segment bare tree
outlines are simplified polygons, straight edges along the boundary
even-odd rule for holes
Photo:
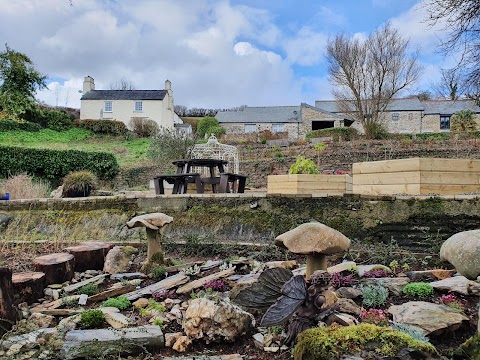
[[[423,5],[427,8],[429,15],[427,20],[430,25],[440,24],[444,24],[444,29],[448,31],[448,36],[446,40],[441,43],[444,54],[453,54],[460,52],[462,56],[456,68],[465,70],[462,74],[467,90],[467,94],[480,102],[480,0],[424,0]]]
[[[56,84],[54,91],[56,105],[54,106],[58,107],[59,99],[62,92],[62,86],[61,88],[60,84]]]
[[[464,95],[466,90],[465,85],[463,82],[463,74],[461,73],[461,69],[457,68],[451,69],[441,69],[441,78],[438,83],[434,84],[433,88],[436,96],[442,99],[455,100],[459,99],[463,95]]]
[[[174,105],[174,111],[179,117],[183,117],[187,116],[187,110],[188,110],[186,106],[180,105]]]
[[[402,91],[408,89],[417,81],[421,69],[417,61],[417,53],[407,54],[409,42],[388,24],[378,29],[366,39],[350,38],[343,34],[338,35],[327,43],[327,59],[329,66],[330,80],[336,87],[333,93],[337,101],[341,112],[348,114],[362,125],[367,137],[374,138],[385,131],[381,115],[387,108],[392,99]]]
[[[136,90],[134,83],[122,77],[119,81],[110,84],[110,89],[113,90]]]

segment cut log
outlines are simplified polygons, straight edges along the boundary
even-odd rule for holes
[[[231,268],[220,272],[215,273],[205,277],[193,281],[179,288],[176,292],[179,294],[184,294],[189,293],[193,290],[203,286],[204,285],[208,282],[214,280],[224,277],[227,277],[235,273],[235,269]]]
[[[122,285],[121,287],[110,289],[92,296],[88,297],[87,302],[87,304],[90,304],[108,299],[109,298],[114,297],[125,294],[131,292],[135,289],[135,286],[130,284],[126,284],[128,285]]]
[[[15,323],[17,319],[17,315],[16,311],[14,307],[13,288],[12,283],[12,272],[10,268],[4,267],[0,267],[0,337],[10,330]]]
[[[43,293],[45,285],[45,274],[42,272],[20,272],[18,273],[13,273],[12,278],[13,289],[14,297],[14,302],[16,305],[26,301],[29,305],[34,302],[43,297],[44,293]]]
[[[52,254],[46,255],[35,258],[32,263],[35,270],[40,272],[44,272],[46,276],[45,281],[46,279],[45,285],[53,284],[60,284],[66,281],[70,281],[74,275],[74,266],[75,260],[73,255],[68,253],[54,253]]]
[[[177,274],[169,277],[159,282],[153,284],[141,289],[125,294],[128,300],[132,301],[144,296],[151,295],[156,292],[169,289],[182,284],[186,283],[190,278],[182,273]]]
[[[95,243],[82,243],[81,245],[69,247],[65,248],[65,251],[73,255],[75,259],[75,271],[82,272],[88,270],[102,270],[104,265],[105,257],[107,251],[106,247],[101,245],[101,243]]]

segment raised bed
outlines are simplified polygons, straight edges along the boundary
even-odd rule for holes
[[[411,158],[403,159],[354,163],[352,168],[353,186],[353,193],[371,195],[394,194],[402,194],[423,195],[428,194],[451,195],[475,192],[480,192],[480,160],[431,158]]]
[[[272,194],[307,194],[322,193],[340,195],[347,193],[351,193],[352,189],[352,179],[348,174],[336,175],[308,174],[289,174],[287,175],[269,175],[267,182],[267,193]]]

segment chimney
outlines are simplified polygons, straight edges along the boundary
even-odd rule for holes
[[[92,90],[95,90],[95,85],[93,77],[87,76],[84,78],[83,87],[83,94],[85,94]]]
[[[171,82],[168,80],[166,80],[165,83],[165,90],[171,90]]]

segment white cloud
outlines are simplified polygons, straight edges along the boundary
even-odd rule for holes
[[[325,49],[327,41],[327,35],[313,31],[311,28],[303,27],[295,34],[296,36],[285,41],[284,47],[287,53],[287,58],[290,63],[294,63],[305,66],[309,66],[317,64],[323,59],[325,53]]]

